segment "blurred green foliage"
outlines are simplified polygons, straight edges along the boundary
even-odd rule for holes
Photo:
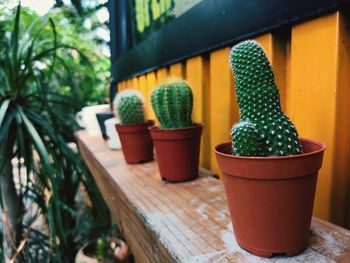
[[[17,204],[7,202],[0,202],[1,206],[8,207],[2,211],[19,211],[19,215],[14,218],[17,223],[14,228],[17,235],[13,240],[17,249],[23,240],[24,244],[15,262],[74,262],[74,255],[82,244],[107,232],[110,226],[110,214],[94,181],[77,152],[67,142],[75,140],[73,116],[83,105],[97,103],[107,97],[109,62],[108,54],[104,54],[105,43],[92,31],[93,21],[93,12],[83,17],[77,15],[74,7],[62,7],[53,9],[49,16],[41,17],[27,8],[14,8],[1,2],[0,8],[0,174],[2,182],[6,180],[17,187],[1,192],[1,201],[8,200],[7,196],[13,196]],[[85,190],[85,198],[82,198],[81,188]],[[0,259],[4,256],[0,248]],[[89,199],[89,206],[84,200]],[[86,20],[90,23],[87,29]],[[98,21],[96,27],[100,24],[104,24]]]
[[[104,103],[108,97],[108,91],[110,79],[110,64],[108,40],[102,38],[100,33],[108,34],[108,27],[106,22],[99,19],[98,12],[104,7],[104,1],[94,1],[95,5],[92,5],[91,1],[83,2],[88,5],[80,15],[74,5],[55,5],[49,12],[50,17],[55,23],[58,42],[71,46],[81,51],[80,55],[76,50],[60,49],[57,53],[60,61],[55,66],[55,70],[63,74],[57,75],[50,85],[54,89],[65,95],[71,95],[79,102],[81,107],[88,105]],[[14,12],[13,8],[9,7],[8,3],[15,1],[5,0],[0,2],[0,21],[3,21],[7,29],[12,28]],[[38,14],[27,8],[22,7],[22,23],[29,25],[33,20],[38,19]],[[50,27],[45,27],[39,38],[45,38],[51,35]],[[46,67],[42,70],[48,70]],[[85,6],[81,4],[82,8]]]

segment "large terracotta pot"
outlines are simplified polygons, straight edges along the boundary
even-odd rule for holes
[[[130,257],[130,251],[128,246],[122,239],[116,238],[113,237],[108,239],[109,245],[111,242],[115,242],[116,246],[113,258],[108,258],[102,261],[98,261],[98,260],[94,254],[96,249],[96,241],[93,241],[86,244],[79,250],[77,254],[75,259],[75,263],[119,263],[117,262],[127,263],[131,262]]]
[[[116,128],[119,135],[120,140],[125,160],[127,163],[132,164],[150,161],[153,160],[153,143],[151,138],[150,133],[148,128],[154,125],[154,122],[151,120],[147,121],[147,122],[139,124],[126,125],[120,124],[116,124]]]
[[[228,204],[236,238],[239,245],[254,254],[263,257],[269,257],[275,254],[285,254],[292,256],[302,252],[307,245],[312,215],[316,184],[318,171],[321,167],[325,145],[321,143],[306,139],[301,140],[304,153],[299,155],[278,157],[244,157],[231,155],[231,143],[218,144],[215,148],[216,158],[223,175]]]
[[[155,148],[157,161],[162,179],[171,182],[182,182],[192,180],[198,177],[199,158],[200,148],[200,140],[203,127],[202,123],[191,127],[176,129],[160,129],[156,127],[151,127],[150,129]]]

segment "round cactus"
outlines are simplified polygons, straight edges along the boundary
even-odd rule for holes
[[[160,128],[164,129],[181,128],[192,126],[193,124],[191,117],[193,104],[193,98],[192,91],[188,83],[182,80],[174,79],[165,82],[161,84],[152,91],[151,97],[151,101],[152,107],[160,124]]]
[[[118,93],[114,101],[114,107],[116,115],[120,120],[122,124],[137,124],[145,122],[145,113],[143,99],[142,95],[135,90],[129,89],[128,90],[124,90]]]
[[[233,47],[230,54],[230,62],[234,73],[236,88],[236,94],[240,112],[240,122],[232,128],[232,150],[234,155],[245,156],[282,156],[293,155],[302,153],[302,149],[297,132],[294,126],[287,116],[281,111],[279,91],[276,86],[273,70],[262,48],[257,42],[249,40],[240,43]]]

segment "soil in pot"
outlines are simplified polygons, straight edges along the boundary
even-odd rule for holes
[[[150,120],[144,123],[128,125],[116,124],[116,128],[119,135],[120,140],[125,160],[127,163],[132,164],[150,161],[153,160],[153,143],[151,138],[150,133],[148,128],[154,125],[154,121]]]
[[[192,180],[198,177],[199,158],[200,148],[200,140],[203,127],[202,123],[191,127],[176,129],[160,129],[156,127],[151,127],[150,129],[155,148],[157,161],[162,179],[171,182],[182,182]]]
[[[215,147],[216,156],[219,167],[223,173],[228,204],[235,234],[238,244],[257,256],[270,257],[276,254],[285,254],[292,256],[300,253],[306,248],[308,240],[313,208],[318,171],[321,167],[325,145],[311,140],[303,139],[301,141],[304,153],[299,155],[278,157],[244,157],[231,155],[231,143],[220,144]]]
[[[78,252],[74,263],[127,263],[131,262],[129,247],[127,245],[124,241],[118,238],[108,238],[107,240],[108,248],[106,252],[104,260],[100,261],[97,258],[96,253],[97,255],[96,248],[96,241],[90,242],[81,248]]]

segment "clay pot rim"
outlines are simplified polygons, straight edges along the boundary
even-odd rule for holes
[[[134,127],[147,125],[148,127],[148,123],[149,124],[153,126],[154,125],[154,121],[152,120],[146,120],[145,122],[133,124],[128,124],[116,123],[115,126],[122,127]]]
[[[300,138],[301,143],[302,142],[311,143],[316,145],[320,147],[319,148],[318,150],[305,153],[296,155],[284,156],[271,156],[267,157],[251,156],[237,156],[230,154],[224,153],[218,149],[222,148],[226,145],[231,144],[231,141],[219,144],[217,144],[214,148],[214,152],[219,155],[223,157],[235,159],[248,160],[262,161],[265,160],[280,160],[297,159],[306,157],[319,154],[319,153],[323,152],[326,148],[326,144],[322,142],[320,142],[307,138]]]
[[[200,123],[201,124],[196,124],[193,126],[183,128],[169,129],[160,129],[156,126],[152,126],[148,128],[151,134],[152,140],[157,141],[170,141],[183,140],[187,140],[191,138],[199,136],[202,134],[203,128],[204,125]]]
[[[157,131],[155,132],[160,131],[158,132],[165,131],[175,131],[190,130],[195,128],[204,127],[204,124],[202,123],[193,123],[193,125],[188,127],[180,128],[172,128],[166,129],[162,128],[162,129],[157,126],[154,126],[154,125],[148,128],[148,129],[152,131]]]
[[[154,125],[154,122],[155,121],[151,120],[144,121],[146,122],[135,124],[123,124],[119,123],[115,124],[116,130],[117,128],[118,133],[128,134],[133,133],[143,132],[147,131],[148,133],[148,129],[149,127]]]

